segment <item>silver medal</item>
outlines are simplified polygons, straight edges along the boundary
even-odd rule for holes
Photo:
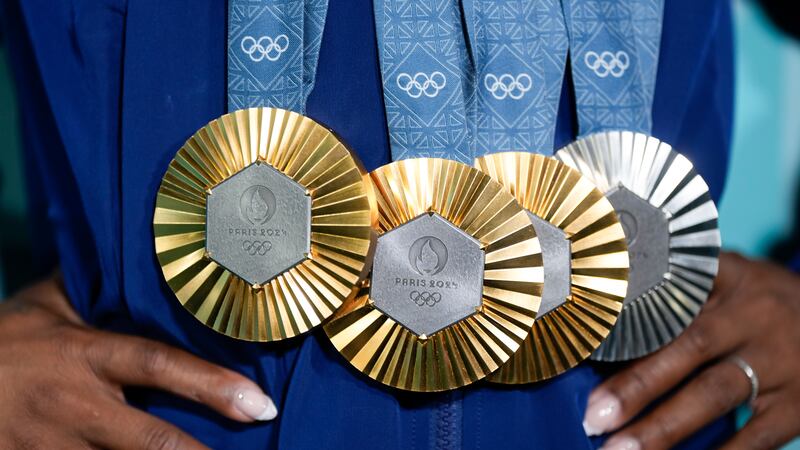
[[[606,341],[592,355],[593,359],[608,361],[628,360],[646,355],[669,343],[687,327],[699,312],[707,299],[717,273],[720,238],[717,222],[717,211],[706,184],[687,159],[665,143],[644,134],[624,131],[611,131],[591,135],[558,151],[556,157],[589,177],[605,194],[614,207],[625,232],[629,248],[630,264],[629,286],[622,314]]]

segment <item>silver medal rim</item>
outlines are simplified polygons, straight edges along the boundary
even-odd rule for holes
[[[622,361],[642,357],[663,347],[684,331],[699,313],[708,298],[718,271],[718,262],[721,240],[718,225],[718,212],[705,182],[687,158],[676,151],[668,144],[646,134],[627,131],[608,131],[589,135],[559,150],[555,157],[588,177],[607,195],[617,187],[623,186],[665,213],[669,224],[669,269],[660,282],[625,306],[609,336],[589,358],[601,361]]]

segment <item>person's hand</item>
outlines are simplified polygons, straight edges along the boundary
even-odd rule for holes
[[[143,386],[165,390],[206,405],[232,419],[244,422],[273,419],[278,414],[273,403],[256,384],[241,375],[206,362],[186,352],[150,340],[95,330],[84,325],[69,304],[56,279],[35,285],[0,305],[0,440],[2,448],[84,449],[89,448],[166,450],[171,449],[201,449],[206,447],[175,427],[126,404],[122,390],[123,386]]]
[[[747,401],[751,393],[751,383],[743,371],[731,358],[740,358],[754,369],[760,384],[751,420],[725,444],[725,449],[775,449],[800,434],[800,301],[800,277],[772,264],[751,261],[734,254],[722,254],[719,275],[709,301],[693,323],[670,345],[634,363],[596,388],[589,398],[584,425],[589,435],[613,433],[603,449],[669,449],[711,422]],[[644,408],[681,385],[652,410],[640,416]]]

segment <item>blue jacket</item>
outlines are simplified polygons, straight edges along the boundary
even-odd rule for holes
[[[183,428],[211,447],[222,449],[382,448],[386,449],[441,448],[490,449],[494,448],[587,449],[601,442],[586,438],[581,425],[587,395],[596,384],[619,367],[586,363],[551,381],[531,386],[501,387],[482,382],[457,392],[432,395],[408,394],[380,386],[353,370],[318,330],[306,336],[275,344],[246,344],[215,333],[185,312],[164,282],[154,252],[152,221],[156,192],[167,164],[187,137],[210,120],[226,112],[226,1],[220,0],[8,0],[2,14],[18,86],[34,217],[32,227],[43,255],[54,249],[72,302],[83,317],[96,326],[160,339],[254,378],[276,401],[280,414],[274,422],[245,425],[226,420],[202,406],[158,392],[131,389],[127,397],[134,404]],[[692,159],[718,199],[725,177],[732,123],[732,45],[730,7],[726,0],[668,0],[666,6],[654,111],[654,135],[673,144]],[[355,149],[369,170],[390,160],[371,0],[331,0],[321,51],[316,86],[308,101],[307,114],[333,128]],[[567,74],[556,135],[557,148],[570,142],[576,134],[575,113]],[[732,430],[730,421],[722,419],[687,443],[685,448],[708,448],[726,437]]]

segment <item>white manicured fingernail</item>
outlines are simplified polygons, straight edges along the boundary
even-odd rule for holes
[[[268,421],[274,419],[277,415],[277,409],[272,399],[257,390],[247,388],[237,391],[235,398],[235,406],[240,412],[254,420],[261,421]]]
[[[584,419],[583,426],[587,436],[596,436],[612,430],[619,420],[620,410],[620,402],[616,397],[609,394],[602,394],[592,400],[588,405]]]
[[[600,450],[641,450],[641,446],[638,440],[628,437],[616,437],[609,440]]]

